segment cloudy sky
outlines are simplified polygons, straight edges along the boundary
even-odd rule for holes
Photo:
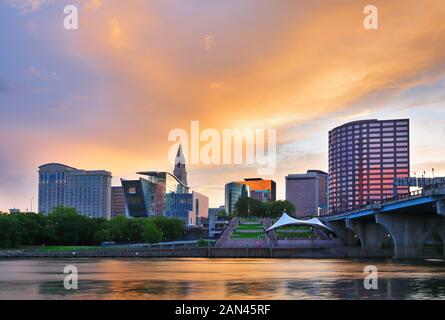
[[[253,0],[69,0],[0,0],[0,211],[15,207],[26,209],[30,207],[31,196],[37,198],[37,169],[42,163],[57,162],[84,169],[104,169],[112,171],[116,185],[121,177],[133,178],[139,170],[171,170],[167,157],[169,148],[168,133],[175,128],[189,129],[191,120],[199,120],[202,128],[273,128],[277,130],[278,148],[278,167],[273,177],[278,183],[278,198],[284,198],[284,176],[289,173],[299,173],[311,169],[327,170],[327,134],[330,129],[349,121],[370,118],[411,118],[412,171],[429,173],[434,166],[437,175],[445,175],[445,7],[442,0],[343,1]],[[223,204],[223,187],[226,182],[257,175],[255,166],[228,165],[212,166],[194,165],[188,167],[190,186],[210,197],[212,206]],[[69,32],[63,28],[63,9],[68,3],[79,7],[79,30]],[[371,2],[379,8],[379,30],[370,31],[363,28],[363,8]]]

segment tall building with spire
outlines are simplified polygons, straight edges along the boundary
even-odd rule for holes
[[[124,194],[126,206],[126,217],[139,218],[157,216],[163,216],[169,218],[174,218],[182,220],[185,226],[202,226],[208,218],[208,208],[209,200],[206,196],[194,191],[191,191],[187,183],[186,162],[182,147],[180,144],[176,155],[173,173],[152,171],[138,172],[142,177],[137,180],[127,180],[121,179],[122,187]]]
[[[183,153],[182,146],[183,145],[179,145],[178,151],[177,154],[175,161],[175,165],[173,173],[184,185],[188,185],[186,167],[185,169],[186,161]]]

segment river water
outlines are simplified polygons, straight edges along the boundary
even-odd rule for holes
[[[132,259],[60,259],[56,260],[0,260],[0,299],[202,299],[390,299],[445,299],[445,262],[440,260],[405,262],[386,260],[314,259]],[[375,265],[378,271],[378,290],[366,290],[364,286],[364,268],[368,265]],[[65,290],[63,283],[65,277],[64,268],[68,265],[74,265],[78,271],[78,290]]]

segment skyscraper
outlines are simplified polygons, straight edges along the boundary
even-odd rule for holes
[[[183,145],[179,145],[178,151],[177,154],[175,161],[175,165],[173,173],[173,175],[177,177],[184,185],[188,185],[187,178],[186,165],[186,161],[183,153],[182,146]]]
[[[225,209],[227,214],[233,214],[235,210],[235,205],[239,198],[245,196],[249,196],[249,186],[245,184],[237,182],[232,182],[225,185]]]
[[[109,219],[111,215],[111,172],[101,170],[93,171],[80,170],[62,164],[52,163],[39,166],[39,212],[47,214],[51,212],[56,206],[64,206],[74,208],[81,214],[86,216],[98,218],[100,217]]]
[[[382,200],[390,197],[409,193],[409,187],[404,186],[396,187],[394,183],[394,178],[409,178],[410,166],[409,127],[409,119],[401,119],[399,120],[365,120],[348,123],[329,131],[329,212],[333,213],[346,211],[355,207]]]
[[[327,203],[328,199],[327,192],[328,173],[318,170],[310,170],[305,174],[291,174],[286,177],[286,200],[292,203],[296,207],[295,215],[301,217],[311,215],[322,215],[327,213]]]
[[[204,219],[208,218],[208,197],[197,192],[191,191],[187,184],[187,174],[185,166],[186,163],[181,144],[180,144],[175,161],[174,174],[163,172],[153,171],[141,172],[137,173],[142,176],[139,180],[129,180],[121,179],[122,187],[124,195],[127,216],[136,218],[140,217],[163,216],[170,218],[176,218],[182,220],[186,226],[191,225],[201,225]]]
[[[121,179],[126,205],[126,216],[134,218],[140,218],[156,216],[162,216],[181,219],[185,225],[193,225],[200,224],[202,219],[208,217],[208,198],[205,196],[196,192],[191,192],[189,187],[187,186],[174,175],[167,172],[148,171],[137,173],[142,176],[139,180],[127,180]]]

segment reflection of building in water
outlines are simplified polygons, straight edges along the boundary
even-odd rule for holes
[[[321,280],[314,285],[314,281],[304,280],[293,280],[288,282],[287,286],[288,290],[287,295],[301,298],[302,296],[345,300],[343,299],[380,299],[384,300],[393,299],[406,299],[413,298],[416,294],[417,289],[412,286],[412,283],[418,281],[404,278],[389,279],[385,278],[378,278],[378,289],[366,289],[364,285],[365,277],[357,279],[342,279],[338,278],[333,281],[326,280],[326,281]],[[423,285],[418,283],[419,288]],[[441,292],[444,294],[445,290]]]
[[[261,281],[260,280],[254,281],[229,281],[225,282],[226,296],[235,299],[238,297],[254,297],[258,298],[269,299],[273,298],[273,295],[277,293],[281,284],[281,281],[277,281],[273,282],[268,280]]]

